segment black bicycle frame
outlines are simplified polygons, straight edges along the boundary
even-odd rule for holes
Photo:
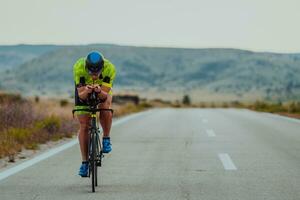
[[[97,94],[94,92],[92,92],[89,102],[89,108],[85,109],[76,109],[72,110],[73,116],[76,111],[86,111],[90,113],[91,117],[91,125],[89,131],[90,135],[89,148],[88,146],[89,166],[89,178],[91,173],[92,175],[92,191],[95,192],[95,188],[98,184],[97,177],[97,166],[101,166],[101,160],[103,155],[99,136],[100,132],[97,125],[97,118],[96,113],[98,112],[105,111],[109,111],[113,113],[113,109],[98,109],[97,107],[100,102],[101,104],[101,101],[97,99]]]

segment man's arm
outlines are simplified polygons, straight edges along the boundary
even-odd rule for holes
[[[77,87],[78,95],[80,99],[85,100],[87,99],[88,95],[88,94],[92,92],[92,88],[90,86],[86,85],[86,86]]]
[[[99,94],[99,98],[103,100],[105,100],[111,89],[113,85],[113,81],[114,81],[116,73],[115,66],[111,63],[108,61],[106,61],[109,69],[108,73],[105,74],[103,80],[101,87],[101,93]]]
[[[95,89],[95,91],[99,93],[98,96],[101,100],[105,100],[106,99],[108,94],[111,89],[110,87],[104,86],[102,84],[101,88],[100,86],[96,86]]]
[[[112,88],[102,85],[101,88],[102,91],[106,93],[109,93],[111,89]]]

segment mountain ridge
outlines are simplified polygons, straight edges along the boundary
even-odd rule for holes
[[[71,95],[74,89],[72,77],[72,66],[78,58],[86,55],[90,50],[98,50],[103,52],[104,56],[110,60],[116,65],[118,73],[115,82],[115,88],[119,90],[134,88],[140,91],[154,90],[162,92],[169,92],[176,91],[181,94],[196,91],[207,91],[211,93],[226,94],[233,94],[237,99],[252,93],[260,93],[259,97],[274,100],[279,100],[300,99],[300,54],[294,53],[293,54],[264,52],[264,53],[228,48],[222,49],[216,48],[200,49],[144,47],[139,47],[103,44],[93,44],[91,45],[67,45],[45,52],[42,57],[38,56],[19,65],[13,68],[7,74],[6,78],[0,78],[1,82],[0,87],[8,90],[19,91],[34,95],[43,94],[62,94],[67,93]],[[22,81],[22,85],[17,83]],[[59,87],[56,86],[60,83]]]

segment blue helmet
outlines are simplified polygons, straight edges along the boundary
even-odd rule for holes
[[[86,68],[89,72],[90,73],[98,73],[102,70],[104,63],[104,59],[101,53],[94,51],[92,52],[91,52],[87,55],[86,62]]]

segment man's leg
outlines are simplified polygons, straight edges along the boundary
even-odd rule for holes
[[[110,111],[101,111],[100,116],[100,123],[102,127],[103,131],[103,138],[102,142],[103,148],[103,153],[108,153],[112,150],[110,140],[109,134],[110,136],[110,131],[112,123],[112,112]],[[100,105],[100,108],[104,109],[108,109],[111,107],[112,97],[111,95],[108,95],[106,101]]]
[[[103,136],[105,137],[109,137],[112,123],[112,112],[108,111],[101,111],[100,116],[100,123],[102,127],[103,131]],[[100,104],[100,108],[105,109],[110,109],[111,107],[112,100],[112,96],[110,95],[108,95],[106,101],[104,103]]]
[[[88,131],[90,123],[90,115],[88,114],[84,114],[82,115],[78,115],[77,117],[79,121],[80,125],[79,133],[78,136],[80,147],[82,159],[82,161],[87,161],[88,159],[88,143],[89,139],[88,135]]]

